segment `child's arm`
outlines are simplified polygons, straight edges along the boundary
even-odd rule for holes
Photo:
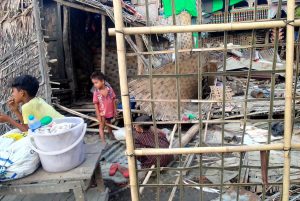
[[[114,99],[114,117],[117,117],[118,112],[117,111],[117,99]]]
[[[19,108],[18,104],[13,100],[15,99],[10,98],[8,101],[8,105],[11,111],[15,114],[22,124],[24,123],[23,117],[20,111],[19,112]]]
[[[96,112],[96,116],[100,124],[101,118],[99,110],[99,105],[98,104],[94,104]]]
[[[0,122],[4,123],[8,123],[17,128],[23,132],[27,131],[28,129],[28,125],[22,124],[21,124],[17,122],[13,119],[10,117],[9,116],[0,114]]]

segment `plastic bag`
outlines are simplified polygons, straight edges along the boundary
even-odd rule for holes
[[[16,133],[9,133],[11,134],[6,134],[0,137],[0,147],[3,144],[11,144],[3,149],[0,149],[0,182],[5,181],[17,179],[24,177],[32,173],[39,167],[40,161],[38,154],[30,148],[30,137],[26,136],[27,137],[22,137]]]

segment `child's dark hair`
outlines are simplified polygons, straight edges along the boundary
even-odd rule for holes
[[[23,90],[27,92],[27,94],[31,97],[35,97],[37,93],[39,88],[39,84],[38,80],[34,77],[30,75],[23,75],[16,77],[13,81],[11,87],[19,90]]]
[[[105,80],[105,77],[103,73],[96,71],[92,73],[90,77],[90,79],[97,79],[103,81],[101,80]]]
[[[136,122],[150,122],[151,120],[151,118],[150,117],[146,115],[142,115],[142,116],[136,118],[135,121]],[[151,126],[152,125],[148,124],[146,125],[138,125],[140,126],[144,129],[149,130]]]

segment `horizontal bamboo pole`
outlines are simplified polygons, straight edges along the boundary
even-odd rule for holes
[[[225,119],[224,120],[220,119],[208,120],[202,120],[202,123],[218,124],[235,123],[242,123],[245,121],[244,119],[236,120],[230,120],[234,117],[231,116],[229,117],[225,117]],[[199,120],[185,121],[180,121],[176,120],[178,121],[158,121],[155,123],[159,125],[178,124],[199,124]],[[267,122],[275,122],[284,121],[284,119],[246,119],[246,123],[247,122],[255,123],[260,122],[260,123],[263,122],[269,123]],[[151,125],[154,123],[152,122],[132,122],[133,125]],[[238,114],[236,118],[241,117]],[[298,120],[294,122],[299,122],[299,117]]]
[[[246,71],[219,71],[215,72],[203,72],[202,75],[205,76],[222,76],[220,75],[229,76],[247,76],[248,72]],[[173,78],[175,79],[177,77],[187,77],[191,78],[193,75],[193,77],[197,77],[197,74],[195,73],[183,73],[181,74],[152,74],[153,78]],[[268,78],[272,77],[271,76],[271,73],[285,73],[285,70],[261,70],[257,71],[252,71],[251,73],[251,77],[255,77],[255,75],[264,75],[269,74]],[[130,78],[147,78],[150,76],[146,74],[142,75],[127,76]]]
[[[264,101],[269,102],[270,98],[254,98],[252,99],[243,100],[241,99],[225,99],[226,103],[233,103],[250,102],[257,102]],[[215,100],[205,99],[201,100],[195,99],[182,99],[181,98],[180,103],[221,103],[224,101],[222,100]],[[160,102],[173,103],[171,102],[175,103],[179,100],[173,99],[135,99],[135,101],[142,102],[157,102],[162,103]],[[280,101],[285,100],[285,98],[274,98],[274,101]],[[294,99],[299,100],[300,98],[300,96],[298,96]]]
[[[218,187],[222,185],[223,186],[229,186],[227,187],[234,186],[246,187],[251,186],[261,186],[264,184],[260,183],[231,183],[217,184],[203,183],[205,184],[197,183],[195,184],[184,184],[184,187]],[[182,184],[165,184],[161,183],[161,184],[154,183],[152,184],[141,184],[139,185],[147,188],[152,187],[170,187],[179,186]],[[275,186],[282,186],[282,182],[273,182],[268,184]],[[290,183],[299,184],[299,182],[297,181],[295,181]]]
[[[283,150],[284,146],[284,144],[282,143],[278,143],[276,144],[257,145],[237,146],[216,147],[206,147],[186,148],[174,148],[170,149],[158,148],[153,148],[139,149],[134,151],[134,155],[138,156],[153,155],[164,155],[185,154],[193,154],[214,153],[224,153],[239,152],[260,151],[281,150]]]
[[[215,24],[203,24],[199,25],[171,26],[162,26],[140,27],[127,27],[117,31],[116,30],[115,28],[110,28],[108,32],[110,36],[115,36],[116,32],[120,32],[127,35],[144,34],[156,34],[175,33],[198,32],[209,32],[228,31],[243,30],[262,29],[266,29],[286,27],[287,23],[285,20],[273,20],[275,21],[252,22],[239,22],[235,23]],[[296,26],[300,26],[300,19],[298,19],[290,23],[291,25]]]
[[[167,54],[171,54],[175,52],[175,50],[173,49],[171,50],[167,50],[149,51],[144,51],[133,53],[134,52],[128,53],[127,52],[126,56],[131,57],[141,55],[152,55]],[[274,47],[275,44],[273,43],[267,43],[269,44],[264,44],[248,45],[244,45],[228,46],[226,49],[229,50],[250,49],[251,48],[264,48],[268,47],[270,48]],[[212,48],[202,48],[184,49],[180,49],[179,48],[178,53],[195,52],[201,52],[220,51],[224,51],[225,49],[224,47],[216,47]],[[287,44],[285,43],[279,43],[278,46],[284,46]],[[295,43],[296,46],[300,45],[300,43]]]

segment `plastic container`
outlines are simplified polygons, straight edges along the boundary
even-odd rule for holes
[[[28,125],[32,132],[34,132],[34,131],[42,126],[40,121],[36,119],[34,115],[29,115],[28,120]]]
[[[46,116],[44,117],[40,120],[42,126],[45,126],[50,124],[51,122],[52,124],[53,118],[49,116]]]
[[[72,144],[64,149],[63,149],[59,151],[54,151],[46,152],[41,150],[37,148],[33,141],[32,137],[30,141],[31,143],[31,147],[34,151],[38,153],[40,158],[43,169],[48,172],[62,172],[70,170],[77,167],[78,166],[83,163],[85,158],[84,141],[83,141],[86,130],[87,125],[85,124],[84,124],[82,132],[79,138]]]
[[[36,145],[39,150],[48,152],[51,151],[58,151],[66,148],[73,144],[80,136],[82,132],[84,124],[84,120],[82,118],[76,117],[63,117],[65,118],[53,119],[53,123],[73,123],[77,125],[72,128],[67,130],[67,131],[54,134],[45,134],[31,133],[30,136],[32,136]]]

